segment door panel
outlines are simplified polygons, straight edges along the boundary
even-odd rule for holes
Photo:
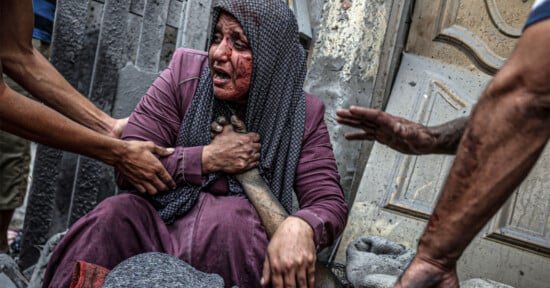
[[[405,52],[385,111],[428,125],[436,125],[470,113],[471,109],[494,74],[505,63],[520,35],[533,1],[513,0],[441,0],[435,1],[417,0]],[[452,156],[431,155],[425,156],[403,155],[379,144],[375,144],[365,169],[336,260],[343,263],[347,244],[361,235],[382,235],[411,247],[415,247],[438,197],[453,160]],[[529,176],[499,212],[474,240],[460,260],[458,269],[461,280],[477,277],[488,278],[517,287],[550,287],[550,199],[550,148],[547,147],[539,162]]]
[[[417,2],[407,45],[407,52],[428,57],[451,64],[467,67],[474,65],[479,69],[492,75],[500,68],[511,51],[520,35],[522,27],[530,10],[533,1],[510,0],[506,1],[488,0],[450,0],[428,1],[422,0]]]
[[[521,248],[530,250],[548,256],[550,255],[550,148],[546,147],[542,156],[527,179],[522,184],[517,191],[495,217],[490,227],[487,238],[503,242],[506,244],[516,245]]]
[[[481,74],[474,75],[466,70],[448,69],[448,65],[429,61],[425,58],[406,53],[402,61],[402,68],[398,76],[398,83],[404,83],[394,88],[395,97],[391,97],[388,109],[400,109],[394,114],[403,115],[408,119],[427,125],[435,125],[448,119],[452,119],[464,115],[475,101],[472,95],[478,95],[470,90],[466,91],[461,88],[470,86],[483,87],[488,78]],[[409,215],[428,219],[442,187],[449,168],[454,157],[435,155],[417,156],[400,154],[391,169],[390,180],[394,185],[390,186],[388,202],[384,204],[384,208],[395,210]]]

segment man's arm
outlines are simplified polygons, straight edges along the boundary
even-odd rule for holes
[[[426,229],[419,242],[417,255],[410,266],[395,287],[458,287],[455,269],[456,262],[470,242],[524,179],[535,164],[550,136],[550,61],[547,50],[550,45],[550,20],[544,20],[526,29],[508,62],[496,76],[483,94],[473,113],[457,152],[456,158],[437,204]]]
[[[120,131],[116,131],[117,120],[113,118],[98,108],[69,84],[41,53],[34,48],[29,51],[25,50],[10,57],[2,57],[5,73],[28,91],[32,95],[43,103],[67,117],[101,134],[117,137],[120,135]]]
[[[153,193],[159,190],[166,190],[167,186],[176,187],[174,182],[153,153],[163,156],[170,154],[170,150],[146,142],[125,142],[114,139],[110,139],[102,135],[117,136],[119,135],[125,120],[115,120],[96,107],[88,100],[77,92],[42,55],[33,48],[31,41],[34,18],[31,0],[8,0],[0,2],[0,63],[3,71],[18,82],[34,96],[75,121],[100,133],[95,132],[73,122],[59,114],[33,101],[27,99],[11,90],[1,81],[2,90],[1,99],[0,128],[41,143],[96,158],[114,166],[125,175],[139,191]]]
[[[427,127],[400,117],[378,110],[362,107],[352,106],[348,109],[337,109],[337,120],[339,123],[363,130],[358,132],[348,133],[344,136],[349,140],[368,140],[377,141],[389,147],[402,153],[419,155],[422,154],[455,154],[458,145],[466,127],[468,121],[467,117],[458,118],[437,126],[431,127]]]
[[[106,135],[115,136],[113,132],[117,121],[98,108],[71,86],[40,52],[35,49],[32,44],[32,33],[34,25],[34,18],[32,1],[26,0],[21,1],[13,0],[6,0],[0,4],[1,25],[0,40],[3,44],[0,48],[0,54],[4,71],[8,75],[28,91],[36,98],[55,110],[75,121],[93,130]]]
[[[172,181],[169,175],[160,173],[165,170],[156,157],[151,152],[164,156],[170,154],[171,150],[157,146],[150,142],[124,141],[97,133],[78,124],[63,116],[55,111],[12,90],[0,80],[0,129],[46,145],[95,158],[113,166],[124,173],[140,192],[156,193],[157,190],[166,189],[165,183]],[[144,164],[151,165],[143,167]]]

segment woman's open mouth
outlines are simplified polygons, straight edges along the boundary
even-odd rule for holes
[[[215,72],[214,74],[214,78],[219,79],[229,79],[231,78],[230,75],[224,72],[218,71],[220,72]]]
[[[231,76],[223,70],[219,69],[214,69],[213,72],[213,80],[215,85],[222,85],[227,82],[231,80]]]

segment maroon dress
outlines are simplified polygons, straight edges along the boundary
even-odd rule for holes
[[[224,279],[227,287],[234,285],[241,287],[260,287],[259,283],[268,240],[256,210],[244,196],[226,196],[228,191],[226,180],[221,177],[212,187],[210,191],[200,193],[199,200],[192,210],[168,226],[162,221],[154,207],[140,195],[122,194],[108,198],[74,224],[56,248],[49,263],[44,280],[44,287],[69,287],[73,267],[78,259],[111,269],[126,258],[145,252],[164,252],[179,258],[201,271],[220,274]],[[306,115],[304,136],[294,187],[301,209],[291,214],[309,223],[314,231],[317,250],[330,245],[342,231],[345,225],[348,211],[339,182],[337,168],[324,118],[324,105],[319,99],[306,93]],[[181,123],[194,95],[202,69],[207,65],[207,53],[188,49],[178,49],[175,53],[169,67],[159,76],[135,109],[122,136],[124,140],[148,140],[165,147],[173,147],[177,140]],[[177,183],[201,184],[204,179],[201,173],[202,146],[194,147],[177,147],[175,153],[160,160]],[[119,185],[125,181],[118,175]]]

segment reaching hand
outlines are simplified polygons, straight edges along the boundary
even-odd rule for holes
[[[203,173],[207,173],[221,171],[231,174],[239,173],[250,169],[257,166],[260,158],[260,136],[256,133],[245,133],[244,123],[233,116],[231,119],[231,124],[230,126],[224,118],[218,118],[216,122],[212,123],[212,129],[211,134],[213,138],[212,142],[204,147],[202,158],[202,165]]]
[[[403,274],[393,288],[459,288],[458,280],[455,269],[446,268],[436,264],[436,262],[423,259],[417,255],[410,265]]]
[[[349,140],[375,140],[397,151],[408,154],[423,154],[432,152],[436,142],[435,138],[427,127],[384,112],[383,111],[355,106],[352,106],[348,109],[338,109],[336,121],[342,124],[361,129],[361,132],[348,133],[344,136]]]
[[[315,285],[315,271],[316,255],[315,246],[313,238],[313,230],[308,223],[299,218],[290,216],[283,221],[270,241],[267,249],[266,258],[264,262],[261,285],[266,288],[270,282],[273,288],[286,287],[308,287],[313,288]]]
[[[139,192],[153,195],[161,191],[165,191],[169,189],[175,189],[175,183],[164,167],[154,154],[163,157],[170,155],[174,152],[174,148],[164,148],[156,145],[152,142],[132,141],[126,141],[119,158],[114,161],[113,165]]]

